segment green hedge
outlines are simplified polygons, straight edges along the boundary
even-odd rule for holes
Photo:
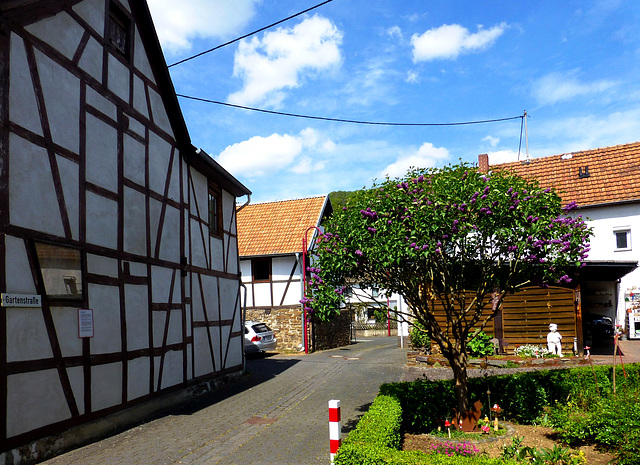
[[[517,463],[498,458],[450,456],[412,451],[400,451],[402,431],[423,432],[429,431],[435,427],[438,419],[450,416],[450,407],[457,405],[451,381],[437,381],[420,380],[409,383],[392,383],[381,386],[379,395],[351,433],[344,440],[335,457],[335,465],[492,465]],[[491,392],[491,402],[500,404],[506,417],[521,422],[530,422],[540,417],[545,406],[554,405],[556,400],[563,405],[569,403],[586,406],[612,393],[612,366],[586,367],[578,368],[524,372],[509,375],[469,379],[471,398],[485,400],[487,387]],[[622,390],[627,386],[638,386],[640,382],[640,364],[625,365],[626,378],[620,365],[616,371],[616,388]],[[632,433],[629,437],[625,436],[628,451],[619,442],[615,445],[622,451],[619,457],[624,464],[635,463],[640,442]],[[626,409],[634,409],[637,403],[626,400]],[[640,425],[634,422],[634,431]]]
[[[417,451],[400,451],[401,440],[402,409],[398,400],[389,396],[379,395],[375,400],[365,415],[361,418],[356,427],[344,440],[335,457],[334,461],[335,465],[380,465],[384,464],[405,465],[442,465],[446,464],[461,465],[494,465],[507,463],[501,460],[478,457],[471,458],[458,456],[449,457],[445,455],[427,454]]]
[[[487,389],[490,389],[491,404],[497,403],[503,410],[504,417],[520,423],[531,423],[540,417],[545,406],[552,405],[557,401],[563,402],[571,398],[580,403],[588,404],[591,400],[612,391],[613,370],[611,366],[585,366],[569,369],[541,370],[504,375],[469,379],[469,390],[471,402],[479,400],[483,403],[483,412],[487,412]],[[457,406],[452,380],[436,381],[419,380],[408,383],[393,383],[382,385],[379,394],[398,398],[404,411],[402,429],[416,434],[430,431],[437,427],[438,419],[451,417],[451,408]],[[621,366],[616,367],[616,384],[622,389],[627,384],[634,386],[640,384],[640,364],[625,365],[626,379]]]

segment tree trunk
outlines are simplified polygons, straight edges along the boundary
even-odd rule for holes
[[[454,348],[447,356],[447,358],[453,371],[455,387],[455,392],[458,402],[457,410],[459,414],[470,410],[470,406],[468,388],[467,359],[467,354]]]

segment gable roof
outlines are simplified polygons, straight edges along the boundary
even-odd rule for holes
[[[552,187],[559,194],[565,204],[575,201],[579,207],[595,206],[605,204],[640,201],[640,142],[607,147],[540,158],[534,158],[524,162],[516,162],[492,165],[490,170],[505,169],[510,170],[525,178],[536,179],[543,188]]]
[[[302,199],[252,204],[237,210],[238,249],[240,257],[292,254],[303,250],[302,243],[305,232],[311,227],[320,225],[322,219],[332,213],[332,208],[328,195]],[[313,235],[310,231],[307,237],[308,243],[312,242]]]

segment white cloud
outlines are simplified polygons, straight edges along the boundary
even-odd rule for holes
[[[402,32],[400,27],[398,26],[393,26],[389,28],[386,30],[387,34],[393,38],[393,37],[397,37],[402,40]]]
[[[291,164],[300,153],[303,145],[299,138],[288,135],[273,134],[267,137],[255,136],[245,141],[228,146],[219,156],[217,160],[224,168],[235,175],[243,175],[252,177],[265,175],[270,172],[274,172],[284,168]]]
[[[440,148],[435,147],[430,143],[423,143],[421,147],[416,151],[403,155],[395,162],[389,165],[380,173],[380,177],[384,177],[387,175],[392,178],[403,176],[411,167],[422,168],[435,167],[437,163],[448,159],[450,155],[448,150],[442,147]]]
[[[273,134],[267,137],[255,136],[247,140],[228,146],[219,156],[217,160],[224,168],[235,175],[240,175],[254,178],[284,170],[288,170],[298,173],[306,173],[323,169],[326,161],[316,156],[310,156],[310,154],[325,153],[331,152],[336,145],[330,140],[323,138],[315,129],[306,128],[297,135],[282,134]]]
[[[468,29],[458,24],[444,25],[438,28],[430,29],[421,35],[415,33],[410,40],[413,47],[413,62],[428,61],[439,59],[456,59],[459,54],[482,50],[489,47],[503,34],[507,27],[506,23],[502,23],[489,29],[485,29],[481,26],[478,26],[478,32],[474,33],[470,33]]]
[[[534,95],[540,104],[554,104],[558,102],[572,99],[576,97],[594,94],[598,94],[606,91],[617,85],[616,81],[602,80],[587,83],[581,82],[577,77],[577,70],[573,70],[565,73],[553,72],[546,75],[534,83],[533,90]]]
[[[340,48],[343,34],[332,22],[317,15],[304,20],[293,28],[280,28],[275,31],[265,33],[261,41],[258,37],[241,41],[235,55],[234,66],[234,76],[242,78],[244,85],[241,90],[232,94],[228,98],[229,102],[243,105],[260,103],[267,106],[276,107],[284,98],[283,89],[300,87],[303,72],[308,75],[337,67],[343,62]]]
[[[510,150],[502,150],[500,151],[488,152],[489,164],[492,165],[511,162],[518,161],[518,153]],[[524,160],[526,158],[526,154],[522,153],[520,155],[520,160]]]
[[[178,2],[174,0],[147,0],[159,39],[165,52],[172,54],[187,51],[191,48],[191,41],[195,38],[215,38],[222,39],[239,33],[255,15],[255,6],[262,0],[235,0],[231,2],[224,0],[182,0]]]
[[[406,82],[411,84],[418,83],[419,81],[419,77],[417,73],[413,71],[410,71],[407,73]]]
[[[482,139],[483,142],[487,142],[488,143],[490,147],[496,147],[500,140],[499,138],[491,136],[492,135],[488,135]]]

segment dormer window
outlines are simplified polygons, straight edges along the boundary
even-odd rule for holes
[[[110,6],[108,28],[108,38],[109,42],[124,58],[128,59],[129,57],[131,29],[131,19],[113,2],[111,2]]]

